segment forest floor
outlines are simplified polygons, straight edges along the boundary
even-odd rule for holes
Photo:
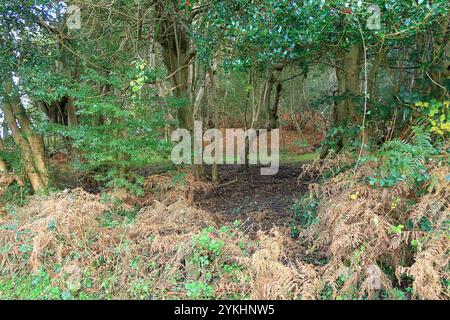
[[[207,182],[192,181],[186,167],[176,171],[168,171],[158,164],[149,167],[143,196],[138,197],[123,193],[100,193],[98,187],[69,189],[48,195],[36,196],[10,214],[0,217],[0,250],[4,244],[11,248],[8,254],[0,254],[0,264],[11,270],[0,274],[0,299],[66,299],[131,298],[145,299],[153,295],[163,299],[180,297],[212,298],[208,288],[213,288],[215,298],[245,297],[266,298],[264,291],[253,290],[247,281],[254,273],[254,265],[269,264],[277,275],[284,276],[290,269],[286,266],[298,262],[319,266],[321,257],[309,252],[307,246],[291,234],[295,219],[294,203],[308,191],[309,177],[299,179],[303,165],[316,158],[317,154],[290,154],[283,155],[278,174],[270,176],[261,175],[261,166],[224,165],[219,167],[220,181],[217,185]],[[201,273],[208,271],[216,279],[212,282],[203,278],[193,282],[192,273],[185,266],[193,253],[214,257],[211,266],[204,270],[200,268]],[[290,293],[290,282],[282,286],[277,296]],[[258,283],[278,283],[280,279],[267,280],[269,276],[262,276]],[[61,259],[53,253],[55,248],[64,254]],[[258,260],[260,255],[268,255],[269,260]],[[220,250],[213,256],[211,250]],[[165,270],[167,265],[173,266],[170,270]],[[67,281],[74,278],[74,285]],[[115,202],[123,195],[122,201]]]
[[[269,230],[274,226],[285,226],[288,221],[292,219],[292,201],[302,195],[307,189],[308,179],[298,180],[301,170],[301,162],[282,164],[277,175],[261,175],[259,166],[252,166],[247,169],[237,165],[220,167],[219,172],[222,179],[221,183],[211,191],[205,194],[200,192],[193,197],[195,205],[206,211],[220,215],[225,222],[232,222],[239,219],[247,227],[249,232],[254,234],[257,230]]]

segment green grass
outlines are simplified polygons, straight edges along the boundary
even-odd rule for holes
[[[61,288],[61,284],[59,280],[51,278],[46,272],[42,271],[40,274],[36,275],[30,273],[25,275],[0,276],[0,300],[70,300],[74,299],[81,300],[86,300],[97,299],[94,295],[85,292],[73,293]]]
[[[303,154],[281,151],[279,160],[281,164],[285,164],[302,163],[316,160],[319,156],[319,153],[314,152],[306,153],[301,153]],[[168,167],[173,165],[171,159],[167,159],[160,157],[158,158],[156,157],[152,159],[151,163],[149,163],[149,167],[157,167],[159,166],[164,167],[164,166]],[[224,156],[224,163],[237,163],[237,156],[232,157],[228,157]],[[266,164],[272,158],[266,156],[259,159],[265,160]],[[249,160],[255,160],[259,157],[256,155],[251,155]],[[207,160],[212,158],[204,158]]]
[[[44,273],[37,275],[32,275],[30,274],[22,276],[13,275],[12,277],[0,277],[0,299],[8,300],[19,299],[23,300],[50,299],[61,299],[62,292],[60,288],[52,283],[52,281],[48,275]]]
[[[310,153],[305,153],[301,154],[285,152],[281,152],[280,154],[279,161],[282,164],[287,164],[302,163],[316,160],[319,156],[319,154],[314,152]],[[237,161],[237,157],[224,157],[224,162],[232,163],[236,163]],[[273,160],[271,158],[266,156],[267,157],[259,157],[260,162],[261,161],[265,161],[263,162],[267,163],[271,160]],[[250,157],[250,161],[255,161],[258,157],[257,155],[251,155]]]
[[[319,155],[319,153],[312,152],[310,153],[305,153],[301,154],[293,153],[281,153],[280,158],[280,163],[285,164],[301,163],[313,161],[318,159]]]

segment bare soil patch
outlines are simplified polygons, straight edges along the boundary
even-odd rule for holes
[[[235,165],[231,165],[223,166],[219,168],[221,179],[221,183],[206,194],[199,192],[194,197],[194,203],[202,209],[214,213],[220,214],[224,220],[229,221],[240,220],[247,223],[254,231],[261,230],[269,230],[274,226],[285,226],[291,217],[291,209],[292,200],[303,194],[307,189],[308,179],[299,180],[298,178],[302,170],[300,164],[290,164],[288,165],[282,165],[278,173],[272,176],[261,176],[259,166],[252,166],[247,169],[243,166]]]

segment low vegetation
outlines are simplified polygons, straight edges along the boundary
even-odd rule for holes
[[[0,13],[0,299],[309,299],[448,300],[450,296],[450,142],[449,0],[397,1],[375,1],[201,0],[67,0],[1,0]],[[275,154],[250,155],[253,140],[243,137],[241,153],[225,158],[235,164],[210,163],[213,154],[192,165],[193,153],[180,165],[172,157],[177,129],[192,134],[197,122],[206,130],[253,129],[279,132],[280,164],[276,175],[260,175],[260,171]],[[225,146],[229,139],[205,140],[200,144]]]

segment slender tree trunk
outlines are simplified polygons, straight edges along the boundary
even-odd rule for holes
[[[370,70],[367,81],[368,81],[368,90],[369,96],[372,101],[376,101],[378,99],[377,84],[377,77],[379,69],[380,66],[385,57],[386,53],[386,52],[385,48],[381,48],[379,52],[376,53],[375,57]]]
[[[216,86],[215,77],[215,73],[213,69],[209,69],[208,71],[210,79],[211,85],[211,99],[213,106],[214,119],[213,120],[215,129],[219,129],[220,127],[219,105],[217,99],[217,92],[218,88]],[[212,182],[217,183],[219,180],[218,165],[215,161],[212,166]]]
[[[0,174],[8,172],[7,171],[7,167],[6,163],[3,159],[1,155],[0,156]],[[0,151],[1,153],[4,149],[3,141],[1,137],[0,138]]]
[[[260,111],[263,106],[262,106],[267,86],[267,81],[266,81],[263,89],[262,98],[259,97],[259,88],[256,69],[252,69],[249,80],[249,84],[252,88],[251,93],[252,116],[251,125],[245,129],[254,129],[259,120]],[[245,154],[245,167],[247,171],[249,168],[250,147],[255,141],[258,135],[257,131],[257,135],[252,138],[246,137]]]
[[[300,99],[300,110],[296,109],[295,97],[296,97],[294,86],[295,86],[293,81],[290,82],[290,98],[289,96],[290,104],[289,102],[290,110],[290,116],[291,120],[295,127],[301,140],[306,140],[302,130],[300,121],[304,111],[306,107],[306,97],[304,88],[305,82],[305,78],[303,74],[299,79],[300,81],[300,86],[302,93]],[[300,114],[300,117],[296,116]]]
[[[279,121],[278,112],[279,102],[281,97],[282,85],[281,83],[278,83],[276,87],[276,91],[274,99],[272,106],[269,111],[269,124],[268,128],[269,130],[276,129],[279,125]]]
[[[261,103],[263,107],[266,111],[268,115],[268,120],[267,127],[271,126],[270,125],[271,119],[271,113],[270,106],[271,96],[273,88],[273,84],[275,83],[275,78],[273,72],[273,71],[270,67],[267,71],[267,73],[266,78],[264,83],[264,87],[261,99]]]
[[[74,98],[68,96],[67,101],[66,109],[67,113],[67,118],[68,126],[74,126],[78,125],[78,119],[76,113],[76,108]]]
[[[428,75],[431,79],[431,93],[439,99],[443,99],[448,93],[443,81],[450,73],[450,60],[449,55],[450,51],[449,40],[449,20],[447,16],[439,21],[439,30],[435,37],[435,40],[433,44],[433,64],[435,71],[431,71]]]
[[[333,114],[333,126],[338,126],[343,124],[347,121],[346,114],[346,104],[344,100],[338,101],[340,102],[335,101],[334,105]],[[334,92],[334,96],[338,96],[342,99],[341,97],[345,94],[346,87],[345,86],[345,80],[346,82],[345,75],[343,70],[340,66],[335,69],[336,73],[336,77],[338,82],[338,87],[336,92]]]
[[[3,122],[2,127],[2,136],[5,141],[9,136],[9,132],[6,122]]]
[[[376,53],[367,79],[367,89],[369,96],[369,103],[372,107],[376,103],[378,99],[377,84],[378,72],[381,65],[386,55],[386,49],[383,47]],[[375,137],[378,130],[378,122],[375,122],[368,125],[368,136]]]

